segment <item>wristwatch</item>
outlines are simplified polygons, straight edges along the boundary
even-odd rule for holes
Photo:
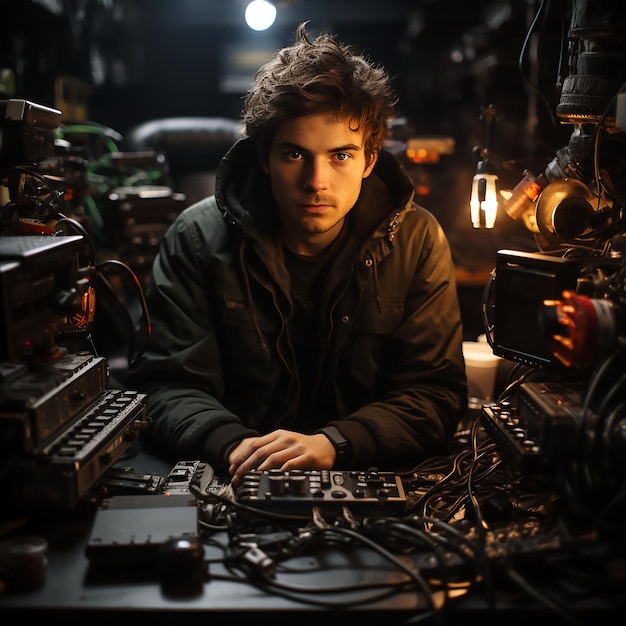
[[[322,433],[329,439],[336,451],[336,457],[334,466],[339,466],[345,463],[349,457],[350,451],[350,445],[348,441],[335,426],[328,426],[320,429],[318,432]]]

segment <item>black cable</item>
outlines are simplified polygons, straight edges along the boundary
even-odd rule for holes
[[[284,549],[279,552],[281,560],[294,555],[297,551],[302,552],[302,547],[300,543],[300,537],[304,537],[304,544],[307,550],[314,548],[318,551],[320,539],[323,539],[326,544],[336,548],[344,543],[344,547],[348,547],[355,542],[364,544],[382,556],[396,567],[408,575],[413,586],[417,586],[427,597],[430,609],[433,607],[430,589],[425,581],[381,545],[374,542],[359,532],[336,525],[328,526],[321,516],[318,507],[313,508],[315,527],[309,529],[309,537],[301,531],[295,545],[290,545],[288,549]],[[368,586],[333,587],[333,591],[337,593],[369,588],[378,588],[383,584],[376,583]],[[295,591],[302,592],[303,588],[288,587],[284,585],[280,588],[284,591]],[[404,581],[393,586],[396,589],[405,589],[408,582]],[[387,590],[381,597],[380,593],[370,601],[375,601],[389,594]],[[273,587],[278,584],[272,580],[264,581]],[[294,516],[288,516],[291,520]],[[388,587],[390,583],[384,583]],[[244,510],[249,508],[244,506]],[[362,598],[359,603],[363,602]],[[269,517],[277,517],[273,515]]]
[[[88,254],[87,263],[91,266],[95,265],[97,257],[96,247],[91,236],[85,227],[76,219],[63,216],[55,222],[55,230],[57,235],[68,234],[68,228],[70,233],[73,233],[82,236],[88,248]]]
[[[418,589],[422,591],[427,600],[430,609],[435,609],[434,600],[432,596],[432,592],[428,584],[419,573],[414,571],[407,566],[394,555],[379,544],[360,534],[347,528],[335,527],[322,530],[326,533],[338,533],[354,539],[358,542],[366,545],[375,552],[404,572],[415,584]]]
[[[393,584],[386,581],[377,583],[364,583],[353,586],[343,586],[321,587],[317,585],[308,587],[297,586],[282,582],[268,576],[258,576],[251,579],[249,576],[239,582],[253,584],[264,591],[270,591],[275,594],[293,601],[329,608],[347,608],[351,606],[361,606],[378,602],[402,591],[406,581],[397,584]],[[381,593],[373,594],[366,598],[360,597],[350,601],[344,597],[334,602],[316,596],[324,594],[344,594],[379,589],[382,587]]]
[[[96,264],[96,269],[98,272],[98,277],[103,285],[109,290],[129,321],[131,329],[130,344],[128,355],[129,366],[133,366],[136,361],[142,356],[146,348],[152,332],[151,320],[142,285],[139,279],[132,269],[126,264],[121,261],[114,259],[107,259]],[[136,326],[126,307],[109,281],[105,271],[113,267],[122,270],[122,274],[130,278],[139,302],[144,325],[145,332],[143,340],[139,346],[137,346],[136,333]]]
[[[467,488],[476,521],[476,526],[479,544],[484,548],[486,541],[486,531],[488,527],[483,515],[482,510],[474,489],[474,473],[476,465],[480,459],[481,454],[477,454],[469,468],[467,484]],[[491,569],[487,566],[482,569],[488,596],[489,605],[494,607],[495,601],[491,577]]]
[[[491,271],[483,289],[481,299],[481,313],[483,326],[486,332],[486,339],[492,349],[495,347],[494,332],[495,324],[490,318],[490,310],[495,308],[494,302],[492,296],[496,279],[496,270],[494,267]]]
[[[542,100],[546,106],[552,122],[556,127],[556,120],[553,113],[552,106],[539,87],[530,81],[524,70],[524,63],[526,52],[528,48],[530,40],[541,17],[547,13],[546,6],[549,6],[550,1],[542,0],[529,28],[525,36],[518,59],[518,67],[520,74],[526,82]]]
[[[591,403],[595,393],[600,387],[603,377],[609,370],[616,358],[614,353],[596,369],[586,391],[581,410],[581,420],[576,433],[576,444],[572,460],[573,472],[573,490],[577,495],[577,500],[582,503],[586,500],[585,493],[593,493],[594,481],[590,474],[593,463],[593,447],[595,443],[594,428],[593,422],[595,415],[591,408]]]
[[[444,522],[436,518],[426,518],[423,522],[431,525],[431,533],[439,530],[451,535],[459,541],[456,545],[456,553],[460,555],[465,556],[466,560],[470,559],[477,573],[482,579],[486,587],[485,591],[489,607],[493,609],[495,603],[495,599],[494,591],[492,587],[492,579],[489,560],[484,549],[484,545],[480,545],[474,537],[470,537],[468,533],[464,533],[450,523]],[[450,542],[446,544],[454,548],[454,543]],[[442,539],[446,536],[437,534]],[[466,553],[469,549],[469,555]]]
[[[444,593],[445,601],[449,600],[450,595],[448,570],[445,555],[437,541],[433,539],[431,535],[422,529],[411,526],[400,521],[390,520],[385,524],[385,529],[389,532],[391,537],[395,537],[402,538],[405,542],[408,538],[417,539],[417,545],[424,544],[428,547],[437,563],[439,572],[442,580],[442,586]]]
[[[317,584],[309,587],[291,584],[276,579],[275,573],[295,574],[295,570],[279,569],[270,571],[255,566],[245,559],[249,546],[243,544],[230,550],[223,563],[231,572],[235,567],[244,573],[245,578],[236,578],[241,582],[253,585],[265,591],[269,591],[295,601],[332,608],[362,605],[377,602],[396,594],[409,592],[408,585],[414,586],[415,577],[393,583],[386,580],[338,586],[339,585],[325,586]],[[333,548],[338,548],[337,535],[347,530],[339,527],[319,528],[312,529],[312,535],[308,543],[308,549],[318,552],[324,543]],[[373,590],[381,591],[366,598],[360,597],[349,600],[344,597],[336,602],[332,602],[327,599],[318,599],[319,595],[340,595]],[[367,543],[368,539],[356,533],[347,537],[346,548],[354,544],[354,539]],[[283,561],[291,558],[295,555],[289,550],[281,551],[279,558]],[[378,553],[385,552],[382,548],[374,546]],[[403,565],[392,556],[395,564]]]

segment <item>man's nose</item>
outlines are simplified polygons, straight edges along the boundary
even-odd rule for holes
[[[329,188],[329,165],[325,159],[313,159],[309,165],[306,183],[308,187],[315,191],[320,191]]]

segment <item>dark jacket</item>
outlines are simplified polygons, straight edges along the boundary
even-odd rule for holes
[[[383,152],[348,218],[349,232],[325,279],[324,314],[319,321],[316,394],[321,412],[307,422],[298,413],[300,382],[291,336],[292,302],[289,275],[272,235],[275,216],[267,176],[259,169],[252,141],[244,138],[235,144],[221,162],[216,178],[216,193],[181,212],[164,237],[145,293],[152,324],[152,338],[129,381],[130,387],[148,393],[149,435],[166,451],[180,459],[201,459],[224,472],[226,451],[241,438],[283,427],[310,433],[329,423],[337,427],[352,446],[347,468],[408,469],[427,457],[440,453],[453,434],[466,403],[467,391],[462,349],[462,328],[452,259],[446,237],[433,215],[413,202],[413,185],[395,157]]]

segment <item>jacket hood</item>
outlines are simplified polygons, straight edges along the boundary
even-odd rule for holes
[[[222,159],[216,174],[216,187],[215,196],[217,204],[225,219],[233,225],[239,225],[247,235],[252,236],[266,230],[271,233],[271,228],[277,218],[272,197],[269,177],[260,166],[254,141],[247,136],[236,142]],[[351,213],[357,226],[357,230],[361,230],[365,238],[392,213],[401,211],[412,202],[414,191],[413,184],[398,159],[386,151],[382,151],[372,173],[364,181],[362,194]]]

